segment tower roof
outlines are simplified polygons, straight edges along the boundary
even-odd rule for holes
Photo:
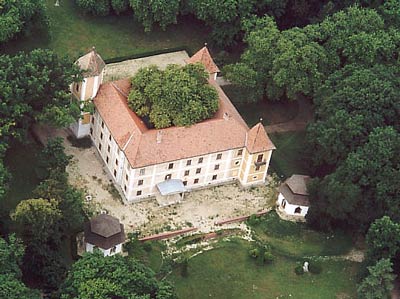
[[[220,72],[219,68],[218,67],[214,62],[209,52],[208,48],[205,46],[197,52],[191,57],[187,60],[187,63],[191,64],[192,63],[197,63],[199,62],[203,64],[207,71],[211,74],[215,73]]]
[[[246,146],[248,150],[250,153],[254,153],[266,151],[276,149],[274,145],[270,139],[269,138],[261,122],[258,123],[258,124],[254,126],[248,131],[247,136]]]
[[[310,179],[310,177],[305,175],[301,175],[295,174],[288,178],[285,182],[292,192],[296,194],[305,195],[309,195],[309,194],[307,190],[307,184]]]
[[[103,70],[105,66],[105,63],[98,53],[96,51],[94,47],[93,47],[91,51],[85,55],[79,58],[76,62],[83,71],[84,69],[84,74],[83,72],[84,77],[89,77],[96,76],[100,75]]]
[[[90,226],[91,232],[92,232],[100,236],[107,238],[112,236],[121,232],[121,227],[118,219],[112,216],[105,214],[101,214],[96,217],[90,220]]]

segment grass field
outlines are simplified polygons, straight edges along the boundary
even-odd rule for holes
[[[325,299],[352,298],[355,294],[355,279],[357,271],[357,264],[345,261],[321,261],[323,272],[317,275],[308,273],[299,276],[294,273],[294,268],[303,262],[303,258],[289,258],[283,255],[275,255],[275,261],[270,265],[257,265],[255,261],[248,256],[248,250],[252,247],[249,242],[238,240],[232,240],[220,248],[205,252],[189,260],[188,277],[182,277],[178,267],[168,278],[174,282],[179,298],[201,299],[205,298],[236,299],[260,298],[265,299],[285,298],[306,299]]]
[[[293,174],[309,174],[307,162],[309,159],[305,155],[305,134],[304,130],[299,132],[293,132],[277,133],[269,134],[269,136],[273,142],[277,149],[273,152],[270,165],[273,171],[277,173],[279,177],[283,178],[287,178]]]
[[[156,27],[149,33],[145,33],[141,24],[135,21],[132,15],[120,16],[92,17],[81,14],[75,5],[73,0],[61,0],[59,8],[54,6],[55,0],[46,0],[50,21],[50,27],[48,32],[33,32],[29,37],[21,37],[16,41],[8,42],[2,52],[7,53],[14,53],[20,50],[31,50],[35,48],[49,48],[61,55],[67,55],[75,59],[95,46],[104,59],[137,54],[167,48],[172,48],[184,46],[193,52],[199,49],[208,39],[208,29],[198,21],[188,18],[184,18],[176,25],[170,25],[165,32]]]

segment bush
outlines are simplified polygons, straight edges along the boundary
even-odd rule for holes
[[[297,275],[303,275],[304,273],[303,266],[301,265],[297,265],[299,266],[296,266],[294,270]]]
[[[310,273],[315,274],[320,274],[322,271],[322,265],[319,263],[316,262],[312,262],[310,263],[308,268]]]
[[[258,248],[253,248],[255,249],[251,249],[249,252],[249,256],[253,258],[257,258],[259,256],[259,252],[260,253]]]
[[[109,14],[110,10],[110,5],[109,0],[76,0],[76,4],[87,13],[98,16],[104,16]]]
[[[271,252],[266,251],[264,254],[264,262],[268,264],[272,263],[273,262],[275,258],[272,254]]]
[[[129,6],[128,0],[111,0],[111,4],[112,8],[113,9],[115,13],[119,15],[119,14],[124,12],[128,10]]]
[[[259,224],[260,220],[258,216],[254,214],[250,216],[247,221],[248,225],[252,226],[256,226],[255,225]]]
[[[152,244],[149,242],[144,242],[142,245],[143,249],[147,252],[153,251],[152,250]]]
[[[181,269],[180,273],[182,277],[187,277],[189,273],[188,272],[188,259],[185,258],[181,263],[180,266],[180,271]]]

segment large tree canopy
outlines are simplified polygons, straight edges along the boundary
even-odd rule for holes
[[[182,67],[175,65],[170,65],[163,71],[154,66],[142,69],[132,78],[132,88],[128,100],[129,105],[140,117],[148,117],[151,123],[157,128],[164,128],[172,125],[179,126],[189,126],[195,123],[211,117],[218,110],[218,95],[216,90],[207,82],[208,75],[205,71],[203,66],[199,64],[189,64]]]
[[[87,254],[81,259],[74,263],[64,283],[61,287],[61,299],[68,299],[80,298],[84,299],[95,298],[100,299],[117,298],[146,299],[176,299],[173,289],[167,282],[157,280],[153,271],[134,259],[118,255],[110,257],[105,257],[100,253]]]
[[[44,0],[0,0],[0,44],[5,42],[15,37],[17,34],[30,31],[34,25],[38,25],[42,27],[47,25],[47,17]]]

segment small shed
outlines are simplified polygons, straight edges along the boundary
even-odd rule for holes
[[[86,252],[93,252],[96,248],[103,252],[104,256],[110,256],[115,254],[122,253],[122,245],[125,241],[125,237],[124,226],[120,223],[118,219],[112,216],[105,214],[101,214],[91,219],[85,226],[84,235]]]
[[[294,216],[298,216],[304,218],[308,212],[309,206],[309,194],[307,190],[307,184],[311,177],[304,175],[299,175],[295,174],[286,180],[278,189],[279,193],[277,203],[278,210],[283,213],[287,215]]]

